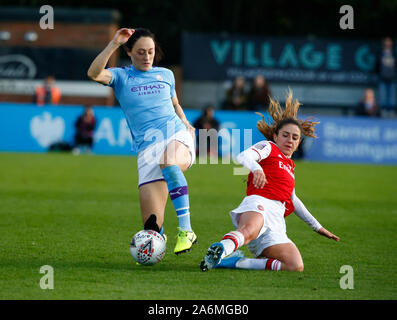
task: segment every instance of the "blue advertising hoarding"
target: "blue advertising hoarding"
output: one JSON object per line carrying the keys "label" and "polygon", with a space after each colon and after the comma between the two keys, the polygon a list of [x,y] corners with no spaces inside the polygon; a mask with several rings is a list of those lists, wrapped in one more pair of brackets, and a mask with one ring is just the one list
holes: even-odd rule
{"label": "blue advertising hoarding", "polygon": [[[322,116],[315,119],[321,122],[316,127],[317,139],[307,138],[304,143],[305,159],[311,161],[343,162],[385,164],[397,164],[397,120],[389,119],[379,119],[359,117],[332,117]],[[83,113],[84,108],[76,106],[49,106],[39,107],[33,104],[21,104],[1,103],[0,108],[0,151],[31,152],[47,152],[52,144],[59,142],[65,142],[72,145],[75,132],[74,124],[79,115]],[[251,145],[265,138],[256,130],[256,122],[261,119],[258,115],[252,112],[238,111],[217,111],[214,115],[220,124],[219,137],[219,156],[226,157],[230,158]],[[97,121],[94,137],[94,144],[93,153],[100,154],[135,155],[131,150],[131,135],[121,108],[94,107],[94,111]],[[185,110],[186,117],[192,124],[202,113],[198,110]],[[264,113],[268,120],[268,115]]]}
{"label": "blue advertising hoarding", "polygon": [[[2,103],[0,107],[0,151],[35,152],[46,152],[53,143],[63,142],[73,145],[75,131],[74,124],[77,119],[84,111],[84,107],[72,106],[49,106],[39,107],[34,104],[20,104]],[[121,108],[93,107],[97,122],[95,131],[93,152],[97,154],[137,154],[132,151],[132,138]],[[256,121],[260,118],[256,114],[247,112],[217,111],[215,115],[220,123],[220,155],[227,156],[231,153],[235,155],[254,141],[262,140],[260,133],[255,129]],[[192,124],[201,114],[201,110],[185,110],[186,117]]]}
{"label": "blue advertising hoarding", "polygon": [[[64,142],[73,144],[75,131],[74,124],[77,119],[84,111],[84,107],[56,106],[49,106],[39,107],[33,104],[29,105],[13,104],[0,104],[0,150],[7,151],[46,152],[53,143]],[[97,127],[95,133],[95,139],[94,152],[102,154],[129,154],[131,149],[131,136],[124,117],[121,110],[117,108],[105,108],[102,107],[94,109],[97,120]]]}
{"label": "blue advertising hoarding", "polygon": [[307,138],[305,146],[305,159],[315,161],[340,162],[369,163],[397,164],[397,120],[393,119],[379,119],[360,117],[351,118],[337,117],[324,117],[317,117],[320,123],[316,128],[317,139]]}

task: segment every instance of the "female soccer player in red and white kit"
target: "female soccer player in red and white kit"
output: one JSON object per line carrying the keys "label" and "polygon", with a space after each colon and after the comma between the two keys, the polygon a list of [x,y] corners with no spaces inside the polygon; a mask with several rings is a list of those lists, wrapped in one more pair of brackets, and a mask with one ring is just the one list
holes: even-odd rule
{"label": "female soccer player in red and white kit", "polygon": [[[294,163],[291,158],[293,152],[297,149],[302,135],[316,137],[314,127],[318,122],[297,120],[297,114],[300,104],[297,100],[292,100],[292,92],[290,92],[286,100],[286,106],[284,111],[277,102],[270,100],[269,112],[275,122],[270,126],[263,120],[258,122],[257,129],[268,139],[259,142],[241,153],[237,157],[238,162],[250,170],[247,185],[247,194],[239,206],[230,212],[233,224],[237,230],[225,234],[221,241],[211,245],[200,265],[201,271],[206,271],[212,268],[232,268],[241,269],[303,271],[304,266],[300,252],[293,242],[287,237],[286,230],[285,217],[294,212],[318,233],[339,242],[339,238],[324,228],[320,224],[310,213],[295,193]],[[238,248],[246,244],[256,259],[245,258],[243,254]]]}

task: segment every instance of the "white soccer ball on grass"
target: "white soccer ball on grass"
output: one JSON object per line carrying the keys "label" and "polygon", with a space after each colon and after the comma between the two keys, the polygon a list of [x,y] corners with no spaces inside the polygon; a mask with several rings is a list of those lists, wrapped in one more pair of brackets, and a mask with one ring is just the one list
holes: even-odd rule
{"label": "white soccer ball on grass", "polygon": [[135,261],[142,265],[148,266],[153,265],[161,261],[165,254],[166,250],[166,242],[163,236],[159,233],[155,231],[151,230],[142,230],[135,234],[131,242],[130,247],[130,251],[132,256]]}

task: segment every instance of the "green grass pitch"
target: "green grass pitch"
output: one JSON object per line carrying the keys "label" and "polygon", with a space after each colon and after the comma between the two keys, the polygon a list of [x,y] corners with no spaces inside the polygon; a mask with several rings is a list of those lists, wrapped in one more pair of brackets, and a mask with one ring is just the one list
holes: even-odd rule
{"label": "green grass pitch", "polygon": [[[296,162],[296,193],[322,225],[341,238],[339,244],[316,234],[306,224],[293,214],[286,219],[288,235],[300,249],[305,265],[304,273],[252,271],[246,270],[214,270],[204,273],[199,270],[199,264],[208,246],[233,229],[228,212],[239,204],[245,193],[245,176],[233,175],[233,164],[195,165],[185,173],[189,184],[193,228],[198,236],[198,244],[187,254],[176,256],[172,252],[176,239],[177,220],[170,201],[167,205],[164,228],[168,238],[166,255],[162,262],[152,267],[137,266],[130,256],[129,243],[133,235],[142,228],[138,199],[136,158],[128,156],[73,156],[69,154],[32,154],[0,153],[0,299],[192,299],[196,300],[233,299],[397,299],[396,271],[397,236],[397,167],[387,166]],[[44,264],[54,268],[54,290],[42,290],[39,285],[42,275],[39,271]],[[344,265],[352,266],[354,273],[354,289],[340,289],[340,268]]]}

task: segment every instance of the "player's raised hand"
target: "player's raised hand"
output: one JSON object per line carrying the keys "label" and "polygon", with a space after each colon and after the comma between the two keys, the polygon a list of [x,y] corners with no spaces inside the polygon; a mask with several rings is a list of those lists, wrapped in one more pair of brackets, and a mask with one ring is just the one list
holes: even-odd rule
{"label": "player's raised hand", "polygon": [[333,234],[326,229],[324,228],[320,228],[317,232],[322,235],[330,239],[332,239],[336,241],[339,241],[340,238],[337,236]]}
{"label": "player's raised hand", "polygon": [[263,188],[264,186],[267,182],[266,177],[263,171],[261,170],[255,170],[253,173],[253,183],[256,189],[257,188]]}
{"label": "player's raised hand", "polygon": [[121,46],[122,45],[128,41],[128,40],[132,35],[135,31],[134,29],[124,28],[122,28],[117,31],[112,41],[116,44]]}

